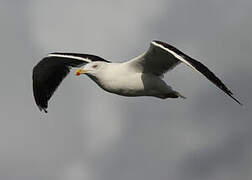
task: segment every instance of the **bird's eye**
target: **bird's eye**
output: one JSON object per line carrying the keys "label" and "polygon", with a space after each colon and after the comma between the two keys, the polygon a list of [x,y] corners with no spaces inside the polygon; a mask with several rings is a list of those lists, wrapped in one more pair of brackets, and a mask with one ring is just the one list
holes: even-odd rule
{"label": "bird's eye", "polygon": [[95,68],[99,65],[94,65],[91,67]]}

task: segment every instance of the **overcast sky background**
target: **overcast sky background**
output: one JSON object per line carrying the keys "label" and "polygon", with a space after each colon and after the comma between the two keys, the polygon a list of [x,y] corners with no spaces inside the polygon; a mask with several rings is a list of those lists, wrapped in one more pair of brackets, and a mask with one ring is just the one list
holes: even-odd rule
{"label": "overcast sky background", "polygon": [[[251,109],[252,49],[252,4],[251,0],[213,0],[209,1],[191,0],[157,0],[153,1],[135,0],[109,0],[105,1],[91,0],[20,1],[16,0],[0,0],[0,80],[1,84],[0,109],[0,179],[7,180],[123,180],[133,179],[140,180],[214,180],[218,179],[227,180],[252,180],[252,113]],[[187,99],[174,99],[162,100],[150,97],[126,98],[104,92],[93,82],[85,76],[76,77],[73,72],[66,78],[51,100],[49,106],[49,113],[45,114],[39,111],[33,99],[31,75],[33,66],[47,53],[57,51],[91,53],[115,62],[120,62],[133,58],[146,50],[153,39],[158,39],[174,45],[192,57],[199,60],[209,67],[234,93],[244,104],[242,108],[205,79],[205,78],[184,65],[180,65],[173,71],[166,74],[165,79],[167,83],[187,97]]]}

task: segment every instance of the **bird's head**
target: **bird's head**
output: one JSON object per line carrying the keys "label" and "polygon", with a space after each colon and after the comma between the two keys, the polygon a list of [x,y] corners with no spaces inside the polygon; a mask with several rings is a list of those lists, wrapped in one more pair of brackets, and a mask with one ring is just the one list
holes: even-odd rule
{"label": "bird's head", "polygon": [[108,62],[96,61],[95,62],[91,62],[87,64],[82,68],[81,69],[77,69],[75,72],[75,75],[78,76],[82,74],[84,74],[92,76],[97,76],[97,74],[103,70],[107,63]]}

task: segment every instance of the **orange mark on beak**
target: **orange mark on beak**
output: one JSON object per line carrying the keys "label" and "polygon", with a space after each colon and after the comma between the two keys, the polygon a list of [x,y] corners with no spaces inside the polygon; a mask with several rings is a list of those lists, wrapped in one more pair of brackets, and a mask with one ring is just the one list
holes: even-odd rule
{"label": "orange mark on beak", "polygon": [[87,71],[88,70],[78,69],[75,71],[75,75],[78,76],[82,74],[85,74]]}
{"label": "orange mark on beak", "polygon": [[81,75],[80,74],[79,70],[76,70],[75,75],[77,76]]}

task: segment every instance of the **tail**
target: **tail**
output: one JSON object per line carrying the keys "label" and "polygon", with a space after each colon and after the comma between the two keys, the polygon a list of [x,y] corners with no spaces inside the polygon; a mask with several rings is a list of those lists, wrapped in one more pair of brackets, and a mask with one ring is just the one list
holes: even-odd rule
{"label": "tail", "polygon": [[171,92],[157,96],[155,96],[163,99],[170,98],[179,98],[179,97],[184,99],[187,97],[182,96],[179,92],[173,91],[171,91]]}

